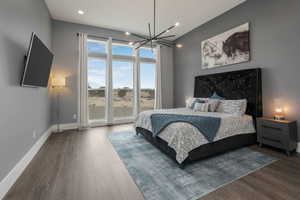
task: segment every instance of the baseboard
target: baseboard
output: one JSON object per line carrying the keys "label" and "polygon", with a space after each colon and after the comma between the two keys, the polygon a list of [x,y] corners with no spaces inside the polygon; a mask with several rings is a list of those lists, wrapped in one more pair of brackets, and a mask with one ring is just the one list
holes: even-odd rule
{"label": "baseboard", "polygon": [[25,155],[14,167],[0,183],[0,199],[4,198],[4,197],[9,190],[26,168],[30,162],[38,152],[43,145],[51,134],[52,132],[52,127],[50,127],[39,139],[31,148]]}
{"label": "baseboard", "polygon": [[297,148],[297,152],[300,153],[300,142],[298,142]]}
{"label": "baseboard", "polygon": [[53,125],[52,128],[52,132],[59,133],[66,130],[71,130],[76,129],[78,128],[78,124],[76,123],[68,123],[66,124],[59,124],[59,132],[58,129],[57,124]]}

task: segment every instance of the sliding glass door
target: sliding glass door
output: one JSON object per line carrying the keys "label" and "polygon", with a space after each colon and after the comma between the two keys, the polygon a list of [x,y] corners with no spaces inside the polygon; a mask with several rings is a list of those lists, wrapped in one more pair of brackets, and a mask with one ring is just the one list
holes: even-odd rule
{"label": "sliding glass door", "polygon": [[148,48],[140,48],[139,52],[140,62],[140,111],[151,110],[153,110],[155,105],[155,88],[156,68],[156,51]]}
{"label": "sliding glass door", "polygon": [[93,39],[89,39],[87,44],[88,50],[88,71],[87,75],[88,87],[88,95],[87,99],[88,105],[88,116],[90,125],[96,125],[115,124],[123,122],[132,122],[137,112],[154,109],[155,101],[155,87],[156,65],[156,51],[149,48],[141,48],[137,50],[132,46],[121,43],[115,43],[111,40],[107,41],[100,41]]}
{"label": "sliding glass door", "polygon": [[93,58],[89,58],[88,61],[88,105],[89,119],[92,120],[105,120],[106,98],[106,61],[102,59]]}
{"label": "sliding glass door", "polygon": [[134,99],[133,82],[133,64],[132,62],[124,61],[113,61],[112,66],[112,73],[113,77],[112,81],[113,89],[113,118],[117,120],[119,119],[126,118],[132,118],[133,116]]}
{"label": "sliding glass door", "polygon": [[140,66],[140,111],[152,110],[154,109],[155,101],[155,69],[156,65],[152,63],[141,63]]}
{"label": "sliding glass door", "polygon": [[107,71],[106,50],[106,43],[104,42],[93,40],[89,40],[87,45],[88,49],[88,60],[87,64],[88,72],[87,76],[88,86],[88,96],[87,100],[88,104],[88,115],[89,121],[105,121],[106,117],[106,79],[107,81],[106,75]]}

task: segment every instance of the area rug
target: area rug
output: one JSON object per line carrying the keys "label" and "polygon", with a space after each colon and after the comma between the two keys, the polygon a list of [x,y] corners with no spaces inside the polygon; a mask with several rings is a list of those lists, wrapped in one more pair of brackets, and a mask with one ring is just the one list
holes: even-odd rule
{"label": "area rug", "polygon": [[254,151],[248,148],[243,148],[203,160],[187,166],[182,171],[176,163],[144,139],[143,136],[136,136],[134,132],[120,132],[118,133],[112,133],[108,134],[109,139],[125,165],[129,173],[144,196],[145,200],[196,200],[213,191],[269,164],[277,160],[271,156],[258,152]]}

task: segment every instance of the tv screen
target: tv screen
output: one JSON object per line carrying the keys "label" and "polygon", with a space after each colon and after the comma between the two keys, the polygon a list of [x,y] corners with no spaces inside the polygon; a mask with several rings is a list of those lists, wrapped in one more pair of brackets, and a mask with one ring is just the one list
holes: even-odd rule
{"label": "tv screen", "polygon": [[32,35],[29,48],[26,59],[26,62],[22,79],[21,84],[22,86],[35,87],[47,87],[54,55],[51,52],[46,46],[37,36],[34,32]]}

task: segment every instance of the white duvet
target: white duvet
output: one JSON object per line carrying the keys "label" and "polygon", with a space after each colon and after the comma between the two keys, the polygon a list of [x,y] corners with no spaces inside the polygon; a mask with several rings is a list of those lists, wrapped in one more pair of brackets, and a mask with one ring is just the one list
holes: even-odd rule
{"label": "white duvet", "polygon": [[[178,108],[176,109],[169,109],[149,111],[145,111],[140,113],[137,118],[135,124],[136,127],[140,127],[148,130],[152,132],[151,119],[151,115],[155,113],[167,114],[188,115],[195,115],[217,117],[221,119],[220,127],[214,140],[215,141],[221,140],[221,139],[240,134],[244,134],[255,133],[255,130],[253,122],[252,116],[247,115],[239,116],[235,116],[230,114],[213,112],[199,112],[186,108]],[[157,136],[167,142],[169,146],[175,150],[176,154],[176,159],[180,164],[188,157],[188,153],[194,149],[202,145],[209,143],[207,139],[201,134],[197,128],[188,123],[181,122],[177,122],[169,125]]]}

